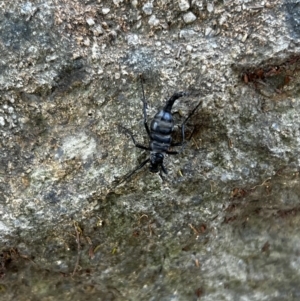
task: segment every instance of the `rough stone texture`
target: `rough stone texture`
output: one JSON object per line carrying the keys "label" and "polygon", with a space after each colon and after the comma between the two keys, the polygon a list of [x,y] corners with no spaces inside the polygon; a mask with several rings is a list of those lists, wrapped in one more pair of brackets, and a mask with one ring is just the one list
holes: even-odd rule
{"label": "rough stone texture", "polygon": [[[300,225],[299,183],[300,111],[299,97],[300,43],[300,4],[298,0],[275,1],[189,1],[190,8],[182,13],[177,1],[94,1],[40,0],[28,1],[0,1],[0,138],[1,143],[0,164],[0,248],[0,299],[11,300],[299,300],[300,293],[299,229]],[[149,120],[173,91],[184,90],[191,94],[175,103],[173,112],[177,124],[181,124],[186,116],[201,100],[202,104],[186,125],[187,146],[181,155],[166,157],[167,177],[149,173],[146,167],[118,186],[114,184],[150,155],[135,148],[130,138],[123,134],[118,124],[131,129],[140,143],[148,143],[143,123],[140,76],[144,78]],[[192,24],[184,24],[183,15],[192,12],[197,18]],[[180,140],[180,129],[175,127],[174,140]]]}

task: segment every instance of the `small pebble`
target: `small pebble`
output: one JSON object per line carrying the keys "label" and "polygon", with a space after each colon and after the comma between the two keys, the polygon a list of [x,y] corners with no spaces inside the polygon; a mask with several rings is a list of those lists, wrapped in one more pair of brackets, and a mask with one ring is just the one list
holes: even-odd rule
{"label": "small pebble", "polygon": [[138,4],[138,1],[136,0],[132,0],[131,3],[134,8],[136,8]]}
{"label": "small pebble", "polygon": [[103,34],[104,32],[102,27],[100,24],[98,25],[97,26],[93,28],[93,32],[95,36],[99,36]]}
{"label": "small pebble", "polygon": [[184,22],[187,24],[194,22],[197,18],[192,12],[189,12],[185,14],[184,13],[183,18]]}
{"label": "small pebble", "polygon": [[190,7],[189,1],[185,0],[179,0],[178,5],[179,3],[179,7],[181,11],[187,11]]}
{"label": "small pebble", "polygon": [[159,25],[160,22],[159,19],[157,19],[155,15],[152,15],[149,19],[148,23],[149,25],[154,27]]}
{"label": "small pebble", "polygon": [[88,38],[84,40],[83,43],[85,46],[90,46],[90,42],[89,38]]}
{"label": "small pebble", "polygon": [[278,124],[277,123],[273,123],[271,126],[272,129],[278,132],[280,132],[280,129]]}
{"label": "small pebble", "polygon": [[5,125],[5,121],[3,117],[1,115],[0,117],[0,126],[4,127],[3,126]]}
{"label": "small pebble", "polygon": [[95,23],[93,19],[94,18],[89,17],[91,18],[87,18],[86,21],[89,26],[93,26]]}
{"label": "small pebble", "polygon": [[214,9],[214,4],[210,2],[208,3],[207,4],[207,11],[210,13],[212,13]]}
{"label": "small pebble", "polygon": [[247,33],[242,37],[241,41],[244,42],[245,42],[248,36],[248,33]]}
{"label": "small pebble", "polygon": [[102,13],[105,15],[109,13],[110,12],[110,8],[102,8]]}
{"label": "small pebble", "polygon": [[212,32],[212,28],[208,27],[205,29],[205,36],[207,36]]}
{"label": "small pebble", "polygon": [[219,18],[219,24],[222,25],[226,22],[227,18],[228,17],[224,14],[220,16],[222,17]]}
{"label": "small pebble", "polygon": [[153,8],[153,4],[149,2],[147,2],[143,7],[142,9],[146,15],[151,15],[152,13]]}
{"label": "small pebble", "polygon": [[120,3],[124,1],[122,0],[113,0],[113,3],[117,6],[119,6]]}
{"label": "small pebble", "polygon": [[186,48],[187,51],[190,52],[194,49],[193,48],[191,45],[187,45]]}
{"label": "small pebble", "polygon": [[127,37],[127,41],[128,45],[135,46],[133,45],[138,45],[140,42],[138,35],[134,34],[129,34]]}

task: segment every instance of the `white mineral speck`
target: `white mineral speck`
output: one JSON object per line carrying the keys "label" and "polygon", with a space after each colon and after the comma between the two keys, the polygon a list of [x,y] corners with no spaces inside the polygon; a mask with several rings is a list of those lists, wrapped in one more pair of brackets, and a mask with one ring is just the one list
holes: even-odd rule
{"label": "white mineral speck", "polygon": [[98,36],[103,34],[104,32],[102,26],[98,24],[97,26],[93,28],[93,32],[95,36]]}
{"label": "white mineral speck", "polygon": [[211,33],[212,29],[213,28],[207,27],[205,30],[205,36],[207,36]]}
{"label": "white mineral speck", "polygon": [[219,24],[222,25],[224,24],[227,19],[227,16],[225,14],[221,15],[221,17],[219,19]]}
{"label": "white mineral speck", "polygon": [[122,0],[113,0],[113,3],[117,6],[119,6],[120,3],[124,1]]}
{"label": "white mineral speck", "polygon": [[138,1],[136,0],[132,0],[131,2],[132,6],[136,8],[138,4]]}
{"label": "white mineral speck", "polygon": [[128,45],[132,46],[137,45],[141,42],[140,41],[138,35],[134,34],[129,34],[127,37],[127,41]]}
{"label": "white mineral speck", "polygon": [[33,54],[34,54],[38,53],[38,49],[34,46],[30,46],[28,49],[28,53]]}
{"label": "white mineral speck", "polygon": [[28,1],[29,2],[27,2],[21,6],[21,13],[25,15],[31,15],[35,12],[37,8],[36,7],[32,5],[32,3]]}
{"label": "white mineral speck", "polygon": [[99,59],[101,56],[100,49],[98,43],[94,42],[92,46],[92,56],[91,54],[92,59]]}
{"label": "white mineral speck", "polygon": [[46,60],[46,62],[56,61],[55,60],[57,59],[57,55],[53,54],[54,55],[48,55],[45,60]]}
{"label": "white mineral speck", "polygon": [[280,129],[278,124],[277,123],[273,123],[271,126],[272,129],[278,132],[280,132]]}
{"label": "white mineral speck", "polygon": [[89,38],[88,38],[84,40],[83,43],[85,46],[90,46],[90,42]]}
{"label": "white mineral speck", "polygon": [[0,229],[4,234],[4,231],[7,232],[10,230],[9,227],[7,227],[5,223],[1,222],[0,223]]}
{"label": "white mineral speck", "polygon": [[155,15],[152,15],[149,19],[148,23],[149,25],[154,27],[159,25],[160,22],[159,19],[157,19]]}
{"label": "white mineral speck", "polygon": [[189,9],[190,7],[189,1],[185,0],[178,0],[179,7],[181,11],[185,11]]}
{"label": "white mineral speck", "polygon": [[191,45],[187,45],[186,48],[187,51],[190,52],[194,49],[193,48]]}
{"label": "white mineral speck", "polygon": [[248,36],[248,33],[247,33],[242,37],[241,41],[244,42],[245,42]]}
{"label": "white mineral speck", "polygon": [[86,21],[89,26],[93,26],[95,23],[93,19],[93,18],[90,17],[86,19]]}
{"label": "white mineral speck", "polygon": [[143,7],[142,9],[146,15],[151,15],[152,13],[153,8],[153,4],[149,2],[147,2]]}
{"label": "white mineral speck", "polygon": [[92,137],[83,132],[79,132],[75,135],[72,135],[68,136],[63,139],[61,147],[65,158],[68,159],[76,157],[81,157],[83,161],[84,160],[85,160],[89,157],[93,157],[97,152],[97,145],[95,139]]}
{"label": "white mineral speck", "polygon": [[210,13],[212,13],[214,9],[214,4],[209,2],[208,4],[207,2],[207,11]]}
{"label": "white mineral speck", "polygon": [[105,15],[109,13],[110,12],[110,8],[102,8],[102,13]]}
{"label": "white mineral speck", "polygon": [[184,13],[183,18],[184,22],[187,24],[194,22],[197,18],[192,12],[189,12],[185,14]]}
{"label": "white mineral speck", "polygon": [[193,30],[189,29],[183,29],[185,30],[181,30],[179,34],[180,38],[187,39],[185,40],[189,40],[193,38],[194,38],[197,33]]}
{"label": "white mineral speck", "polygon": [[4,126],[5,124],[5,122],[4,117],[0,116],[0,126]]}

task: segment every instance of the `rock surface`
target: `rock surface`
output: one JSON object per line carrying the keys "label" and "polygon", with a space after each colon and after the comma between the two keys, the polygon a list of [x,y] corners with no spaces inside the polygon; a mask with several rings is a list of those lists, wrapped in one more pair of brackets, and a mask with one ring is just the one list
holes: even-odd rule
{"label": "rock surface", "polygon": [[[300,114],[299,94],[300,46],[300,4],[297,0],[276,1],[206,1],[202,0],[182,1],[99,1],[39,0],[28,2],[17,0],[12,2],[0,1],[0,138],[1,143],[0,164],[0,299],[11,300],[174,300],[299,300],[300,292],[299,230],[300,226],[299,182]],[[120,125],[130,129],[140,143],[149,143],[143,124],[140,76],[144,81],[149,121],[174,91],[188,91],[189,95],[175,103],[173,111],[176,124],[180,125],[198,103],[203,102],[186,125],[187,146],[180,155],[165,158],[168,175],[151,174],[146,167],[118,186],[114,184],[147,158],[148,152],[138,150],[121,129]],[[180,128],[175,126],[174,139],[180,141]],[[186,14],[195,17],[191,23],[183,19]]]}

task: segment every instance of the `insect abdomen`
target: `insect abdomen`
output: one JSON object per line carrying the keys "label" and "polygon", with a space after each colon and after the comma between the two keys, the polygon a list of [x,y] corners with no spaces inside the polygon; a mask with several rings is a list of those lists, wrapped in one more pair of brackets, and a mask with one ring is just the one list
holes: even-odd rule
{"label": "insect abdomen", "polygon": [[154,152],[166,152],[169,148],[172,140],[171,136],[172,130],[173,132],[174,123],[172,115],[168,112],[161,110],[154,117],[151,123],[150,128],[150,133],[151,139],[150,146]]}

